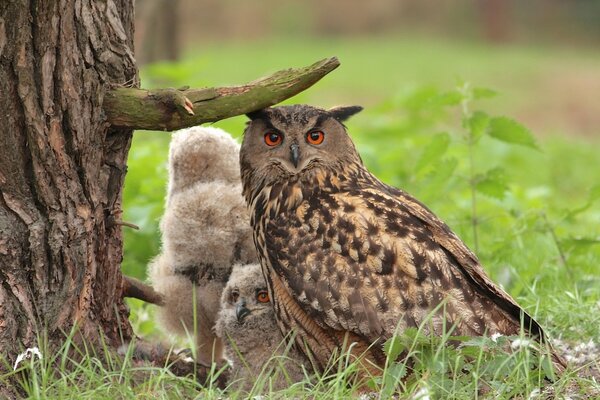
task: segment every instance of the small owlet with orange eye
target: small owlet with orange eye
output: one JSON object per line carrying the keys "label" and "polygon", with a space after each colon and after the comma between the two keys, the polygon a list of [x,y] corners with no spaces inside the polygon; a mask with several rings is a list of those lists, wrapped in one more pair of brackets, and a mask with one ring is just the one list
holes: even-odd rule
{"label": "small owlet with orange eye", "polygon": [[274,313],[265,282],[259,264],[235,265],[222,295],[221,306],[215,328],[216,333],[224,343],[225,355],[232,365],[231,377],[230,381],[233,388],[256,392],[264,388],[283,389],[305,378],[304,370],[309,364],[305,357],[291,347],[289,338],[284,338],[277,326]]}

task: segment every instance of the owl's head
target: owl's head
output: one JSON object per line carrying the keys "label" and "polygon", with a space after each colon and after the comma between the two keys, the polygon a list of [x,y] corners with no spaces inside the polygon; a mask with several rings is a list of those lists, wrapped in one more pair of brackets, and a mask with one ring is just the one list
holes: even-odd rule
{"label": "owl's head", "polygon": [[221,298],[221,308],[216,326],[217,334],[223,338],[232,337],[243,341],[255,336],[254,334],[246,337],[238,337],[242,331],[248,334],[255,331],[257,337],[265,337],[259,332],[275,328],[274,312],[272,307],[264,278],[259,264],[235,265]]}
{"label": "owl's head", "polygon": [[326,110],[306,105],[291,105],[264,109],[248,114],[250,121],[245,131],[240,154],[240,162],[244,192],[248,192],[248,186],[268,185],[282,179],[290,179],[318,169],[338,170],[349,163],[361,163],[360,158],[343,124],[350,117],[363,109],[359,106],[338,107]]}

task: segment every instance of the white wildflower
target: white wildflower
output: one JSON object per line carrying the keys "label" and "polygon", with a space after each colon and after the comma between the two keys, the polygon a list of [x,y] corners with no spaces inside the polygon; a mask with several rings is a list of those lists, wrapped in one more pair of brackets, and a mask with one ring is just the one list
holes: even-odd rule
{"label": "white wildflower", "polygon": [[502,334],[495,332],[497,333],[493,333],[490,338],[492,341],[496,343],[499,338],[503,336]]}
{"label": "white wildflower", "polygon": [[379,398],[378,394],[374,392],[369,392],[371,393],[366,393],[362,394],[357,398],[360,400],[371,400]]}
{"label": "white wildflower", "polygon": [[420,389],[413,395],[412,400],[430,400],[430,395],[429,391],[427,387],[423,387]]}
{"label": "white wildflower", "polygon": [[38,347],[34,347],[32,348],[28,348],[22,353],[18,355],[12,370],[16,370],[19,364],[24,360],[34,356],[35,355],[40,359],[42,359],[42,355]]}
{"label": "white wildflower", "polygon": [[540,396],[541,392],[539,388],[535,388],[530,394],[529,393],[528,400],[531,400],[536,398]]}
{"label": "white wildflower", "polygon": [[511,348],[514,350],[525,348],[529,348],[533,344],[532,340],[524,338],[516,338],[511,344]]}

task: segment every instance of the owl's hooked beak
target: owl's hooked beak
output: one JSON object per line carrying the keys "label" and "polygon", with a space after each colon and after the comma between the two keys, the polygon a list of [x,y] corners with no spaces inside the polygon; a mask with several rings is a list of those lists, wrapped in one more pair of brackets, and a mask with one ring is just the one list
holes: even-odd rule
{"label": "owl's hooked beak", "polygon": [[299,158],[299,148],[298,144],[293,143],[290,147],[291,156],[291,160],[295,168],[299,167],[298,166]]}
{"label": "owl's hooked beak", "polygon": [[239,322],[243,322],[244,318],[252,312],[246,307],[246,303],[245,299],[241,299],[236,305],[236,317],[238,321]]}

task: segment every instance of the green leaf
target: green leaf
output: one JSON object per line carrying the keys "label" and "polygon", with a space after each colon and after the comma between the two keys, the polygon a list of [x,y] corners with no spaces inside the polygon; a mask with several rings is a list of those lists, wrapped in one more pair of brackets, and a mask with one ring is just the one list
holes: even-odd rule
{"label": "green leaf", "polygon": [[540,365],[541,369],[546,377],[552,381],[556,380],[556,376],[551,358],[547,355],[543,355],[540,361]]}
{"label": "green leaf", "polygon": [[402,95],[398,102],[396,106],[400,105],[407,109],[414,111],[421,110],[431,105],[432,101],[433,100],[440,96],[438,89],[434,87],[429,86],[425,86],[410,90],[406,93]]}
{"label": "green leaf", "polygon": [[464,342],[466,342],[472,339],[472,336],[463,335],[457,336],[452,335],[454,336],[448,336],[448,341],[455,342],[461,342],[461,344]]}
{"label": "green leaf", "polygon": [[509,189],[506,180],[506,176],[504,170],[501,168],[494,168],[481,175],[475,176],[475,186],[477,191],[488,196],[499,199],[503,199],[506,193]]}
{"label": "green leaf", "polygon": [[490,136],[498,140],[508,143],[521,145],[539,150],[534,137],[529,130],[529,129],[512,119],[505,117],[494,117],[489,120],[487,132]]}
{"label": "green leaf", "polygon": [[497,96],[498,94],[497,92],[493,90],[488,88],[477,87],[473,89],[473,98],[477,100],[477,99],[481,99],[490,98]]}
{"label": "green leaf", "polygon": [[488,114],[482,111],[476,111],[471,115],[469,116],[463,124],[464,127],[469,130],[475,142],[483,135],[489,124],[490,118]]}
{"label": "green leaf", "polygon": [[571,219],[580,214],[586,211],[593,206],[596,201],[600,199],[600,185],[596,185],[590,189],[587,202],[583,206],[570,210],[568,210],[566,214],[565,219]]}
{"label": "green leaf", "polygon": [[389,360],[396,360],[403,351],[405,351],[406,347],[403,342],[402,337],[395,335],[385,342],[384,346],[384,350]]}
{"label": "green leaf", "polygon": [[407,370],[405,363],[394,363],[388,367],[384,376],[383,384],[382,397],[385,398],[390,398],[396,390],[396,388],[401,380],[406,376]]}
{"label": "green leaf", "polygon": [[424,335],[420,330],[415,327],[410,327],[405,329],[402,333],[401,337],[406,347],[412,347],[422,345],[426,345],[430,344],[430,340],[436,337]]}
{"label": "green leaf", "polygon": [[416,165],[416,170],[418,171],[422,170],[425,166],[429,165],[433,162],[439,160],[446,151],[450,143],[450,136],[446,133],[439,133],[434,136],[431,141],[423,151]]}
{"label": "green leaf", "polygon": [[389,383],[397,384],[399,380],[406,376],[407,371],[405,363],[394,363],[388,368],[386,376],[392,378],[392,382]]}
{"label": "green leaf", "polygon": [[431,196],[433,198],[438,198],[440,190],[442,190],[447,186],[455,171],[458,165],[458,160],[455,158],[444,158],[434,165],[430,172],[426,174],[425,178],[426,184],[423,190],[423,195]]}
{"label": "green leaf", "polygon": [[571,249],[573,248],[586,249],[591,246],[595,246],[600,245],[600,237],[568,237],[570,238],[560,240],[560,243],[567,248]]}
{"label": "green leaf", "polygon": [[471,347],[476,348],[478,352],[484,347],[489,346],[494,346],[495,343],[490,337],[486,336],[475,336],[477,337],[472,337],[460,344],[462,345],[461,349]]}
{"label": "green leaf", "polygon": [[433,104],[442,106],[457,105],[461,103],[464,98],[463,94],[455,90],[451,91],[445,92],[438,95],[432,98],[432,102]]}

